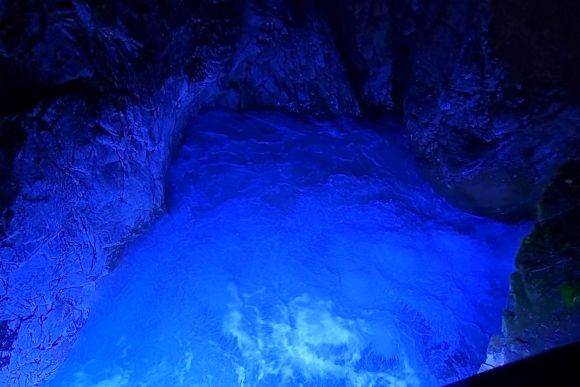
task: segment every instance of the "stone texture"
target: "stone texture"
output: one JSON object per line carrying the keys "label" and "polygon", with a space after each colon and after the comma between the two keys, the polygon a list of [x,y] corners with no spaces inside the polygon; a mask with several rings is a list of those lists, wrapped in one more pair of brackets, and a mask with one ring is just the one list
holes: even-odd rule
{"label": "stone texture", "polygon": [[411,64],[411,47],[415,38],[416,27],[419,22],[418,15],[422,8],[417,1],[362,0],[364,1],[340,0],[341,1],[326,1],[326,7],[334,32],[338,50],[341,55],[349,76],[350,83],[365,116],[374,116],[387,113],[401,116],[403,107],[403,98],[409,79]]}
{"label": "stone texture", "polygon": [[568,160],[578,157],[580,146],[579,78],[575,69],[580,59],[580,30],[575,15],[580,14],[580,4],[566,0],[558,0],[554,3],[520,0],[499,1],[419,0],[411,1],[370,0],[358,1],[342,0],[337,7],[335,2],[326,2],[326,9],[352,89],[365,116],[385,113],[402,115],[416,154],[421,161],[425,175],[438,191],[462,208],[470,212],[509,221],[533,217],[535,204],[555,171]]}
{"label": "stone texture", "polygon": [[323,9],[316,2],[302,1],[274,0],[276,1],[247,1],[244,7],[244,25],[237,51],[232,60],[232,65],[227,76],[223,81],[224,93],[220,104],[238,109],[247,109],[268,107],[281,109],[297,113],[307,113],[319,116],[337,115],[341,114],[358,115],[359,109],[358,103],[352,92],[340,57],[335,47],[329,24],[324,16]]}
{"label": "stone texture", "polygon": [[[3,170],[2,208],[3,222],[0,250],[0,384],[4,386],[34,386],[47,379],[64,359],[88,315],[95,282],[116,266],[123,246],[155,219],[163,209],[165,172],[173,150],[179,142],[181,130],[205,101],[210,99],[228,53],[233,52],[237,25],[232,4],[214,1],[200,2],[173,16],[180,2],[164,7],[153,2],[99,3],[72,2],[44,2],[46,8],[37,16],[46,18],[47,31],[68,32],[69,38],[58,36],[48,40],[44,34],[22,30],[21,40],[13,47],[2,39],[3,66],[15,68],[21,63],[32,65],[15,76],[11,85],[0,91],[4,98],[16,89],[33,96],[18,100],[0,120],[1,136],[12,140],[2,144]],[[8,3],[1,9],[9,14],[8,24],[31,20],[29,14],[35,15],[35,2]],[[77,62],[71,63],[61,51],[87,64],[86,71],[76,71]],[[37,58],[22,47],[32,47],[46,54]],[[47,93],[33,94],[37,85]],[[140,19],[143,11],[151,20]],[[70,72],[58,70],[66,65]],[[199,17],[192,21],[186,15]],[[217,20],[207,15],[220,15]]]}
{"label": "stone texture", "polygon": [[[501,2],[449,1],[425,8],[423,21],[418,32],[411,87],[405,99],[405,115],[408,129],[427,176],[437,189],[458,205],[469,211],[506,220],[515,220],[533,214],[533,206],[556,169],[568,160],[577,157],[580,146],[580,110],[574,100],[569,82],[573,81],[568,70],[559,70],[573,65],[578,48],[567,44],[566,33],[559,28],[561,21],[569,24],[577,13],[562,14],[554,18],[542,19],[520,1]],[[516,57],[537,64],[532,66],[513,62],[510,48],[506,44],[522,46],[528,35],[531,39]],[[556,59],[557,64],[549,63],[553,50],[570,50],[573,54]],[[547,84],[542,80],[551,68],[556,78]],[[541,37],[551,36],[550,42],[536,42]],[[510,36],[519,33],[518,40]]]}
{"label": "stone texture", "polygon": [[511,288],[510,303],[503,319],[503,333],[501,337],[494,337],[489,347],[487,360],[482,370],[516,360],[580,340],[580,238],[580,161],[571,161],[561,168],[544,193],[538,207],[538,219],[532,231],[524,240],[516,258],[517,271],[511,276]]}
{"label": "stone texture", "polygon": [[10,208],[13,218],[0,246],[2,280],[5,288],[1,299],[0,320],[7,323],[5,335],[13,341],[3,347],[12,349],[0,372],[0,380],[3,385],[31,386],[50,375],[62,359],[88,315],[92,291],[96,281],[115,265],[119,249],[141,229],[147,226],[163,208],[164,176],[172,148],[183,125],[195,107],[189,96],[195,86],[184,80],[170,79],[151,100],[161,109],[161,113],[129,102],[124,109],[104,103],[98,105],[98,116],[92,116],[90,104],[77,97],[61,97],[24,116],[21,123],[27,135],[27,140],[14,162],[14,174],[20,190]]}

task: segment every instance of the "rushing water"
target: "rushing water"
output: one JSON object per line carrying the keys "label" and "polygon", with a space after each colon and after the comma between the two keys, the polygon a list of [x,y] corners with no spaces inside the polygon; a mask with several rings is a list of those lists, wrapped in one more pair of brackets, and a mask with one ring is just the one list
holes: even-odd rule
{"label": "rushing water", "polygon": [[197,386],[336,386],[439,385],[475,373],[483,360],[490,335],[499,332],[501,312],[506,303],[509,276],[517,247],[527,227],[506,225],[468,215],[450,206],[425,183],[396,135],[385,135],[349,122],[303,122],[277,113],[256,113],[241,115],[212,111],[197,118],[186,134],[186,141],[168,176],[168,212],[149,232],[130,247],[120,267],[99,284],[96,305],[69,358],[48,387]]}

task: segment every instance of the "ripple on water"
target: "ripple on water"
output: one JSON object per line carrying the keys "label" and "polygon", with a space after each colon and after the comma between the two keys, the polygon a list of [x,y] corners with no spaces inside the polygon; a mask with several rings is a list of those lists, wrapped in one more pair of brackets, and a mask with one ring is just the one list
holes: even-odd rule
{"label": "ripple on water", "polygon": [[513,258],[526,227],[509,226],[465,214],[450,206],[424,183],[397,135],[382,135],[354,123],[304,122],[276,113],[237,114],[212,111],[197,118],[188,131],[184,145],[168,173],[168,212],[153,228],[129,248],[121,266],[99,284],[99,300],[72,353],[49,386],[97,387],[146,386],[335,386],[438,385],[475,373],[484,358],[488,337],[499,330]]}

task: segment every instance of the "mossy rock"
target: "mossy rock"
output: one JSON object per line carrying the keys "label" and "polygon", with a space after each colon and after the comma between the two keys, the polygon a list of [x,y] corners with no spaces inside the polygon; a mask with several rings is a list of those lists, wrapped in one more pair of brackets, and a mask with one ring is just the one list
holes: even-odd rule
{"label": "mossy rock", "polygon": [[563,301],[567,308],[573,309],[574,308],[580,307],[580,287],[579,287],[566,283],[560,287],[560,291]]}
{"label": "mossy rock", "polygon": [[504,334],[507,343],[526,343],[526,351],[513,353],[513,360],[553,347],[580,340],[580,161],[571,161],[562,167],[545,191],[542,199],[538,204],[538,220],[532,231],[523,241],[516,259],[517,272],[512,275],[511,286],[511,306],[504,316]]}

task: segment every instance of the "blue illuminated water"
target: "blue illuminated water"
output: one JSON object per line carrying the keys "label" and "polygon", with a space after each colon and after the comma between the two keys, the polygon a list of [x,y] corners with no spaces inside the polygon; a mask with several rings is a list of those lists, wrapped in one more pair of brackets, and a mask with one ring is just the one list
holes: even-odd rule
{"label": "blue illuminated water", "polygon": [[99,283],[96,305],[70,357],[48,387],[201,386],[337,386],[438,385],[475,373],[484,359],[489,335],[500,332],[500,314],[506,303],[509,276],[517,247],[528,227],[505,225],[468,215],[450,206],[420,179],[416,167],[396,135],[386,135],[346,122],[303,122],[276,113],[253,113],[242,116],[214,111],[198,117],[186,134],[186,142],[172,168],[168,179],[168,212],[149,232],[130,247],[120,267]]}

